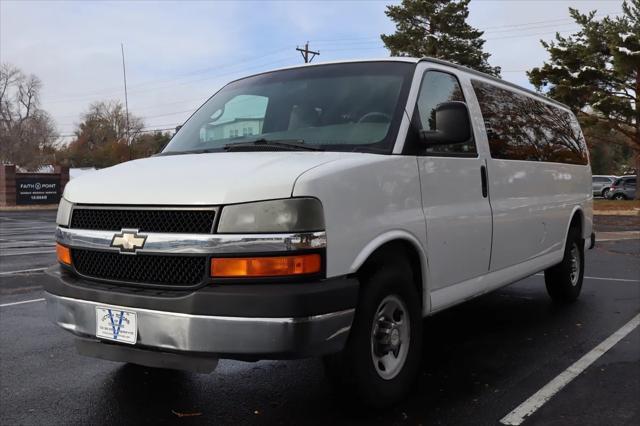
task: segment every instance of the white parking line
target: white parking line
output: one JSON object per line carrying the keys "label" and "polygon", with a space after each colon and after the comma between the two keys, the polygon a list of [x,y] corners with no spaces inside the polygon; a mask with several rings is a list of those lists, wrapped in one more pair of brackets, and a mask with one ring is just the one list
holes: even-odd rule
{"label": "white parking line", "polygon": [[587,276],[583,277],[586,279],[600,280],[609,281],[634,282],[640,282],[640,280],[629,279],[617,278],[594,277]]}
{"label": "white parking line", "polygon": [[35,227],[15,228],[7,228],[2,230],[2,234],[6,235],[11,234],[16,234],[20,232],[28,232],[32,233],[34,231],[51,231],[52,235],[56,228],[55,227],[55,226],[33,226]]}
{"label": "white parking line", "polygon": [[531,415],[541,407],[568,384],[605,353],[640,325],[640,313],[589,352],[548,383],[542,388],[528,399],[500,420],[500,423],[507,425],[520,425],[527,417]]}
{"label": "white parking line", "polygon": [[47,267],[43,267],[41,268],[35,268],[19,270],[0,272],[0,276],[11,275],[24,274],[22,273],[39,272],[48,269]]}
{"label": "white parking line", "polygon": [[[617,278],[597,277],[588,276],[584,276],[584,279],[600,280],[607,281],[631,282],[640,283],[640,280],[633,279]],[[537,276],[544,276],[544,273],[537,273],[539,274],[534,274]]]}
{"label": "white parking line", "polygon": [[39,298],[41,299],[36,299],[23,301],[10,303],[2,304],[0,304],[0,307],[5,307],[18,305],[30,303],[39,302],[46,300],[43,298]]}
{"label": "white parking line", "polygon": [[18,256],[21,255],[41,254],[46,254],[55,253],[55,250],[49,250],[45,251],[33,251],[29,252],[11,253],[6,254],[4,253],[0,254],[0,257]]}

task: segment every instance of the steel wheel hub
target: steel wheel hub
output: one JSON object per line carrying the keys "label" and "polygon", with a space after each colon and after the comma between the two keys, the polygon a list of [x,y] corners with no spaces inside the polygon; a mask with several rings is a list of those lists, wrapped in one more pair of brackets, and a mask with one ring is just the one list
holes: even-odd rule
{"label": "steel wheel hub", "polygon": [[578,246],[574,243],[570,252],[569,266],[570,268],[570,280],[572,286],[576,286],[578,283],[580,272],[580,255],[579,251]]}
{"label": "steel wheel hub", "polygon": [[410,326],[407,307],[398,296],[392,295],[383,299],[377,308],[372,327],[371,338],[371,353],[374,366],[379,376],[386,380],[392,379],[401,371],[406,359],[410,342]]}

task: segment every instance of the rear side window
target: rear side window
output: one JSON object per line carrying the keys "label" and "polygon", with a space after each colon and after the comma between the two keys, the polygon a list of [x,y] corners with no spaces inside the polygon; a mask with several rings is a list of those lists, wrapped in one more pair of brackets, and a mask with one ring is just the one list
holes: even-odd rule
{"label": "rear side window", "polygon": [[578,123],[574,115],[566,110],[548,104],[532,97],[513,92],[481,81],[473,80],[472,84],[481,108],[491,152],[492,158],[501,159],[551,162],[587,165],[587,148]]}
{"label": "rear side window", "polygon": [[[465,102],[461,87],[456,77],[448,73],[436,71],[427,71],[424,75],[421,85],[417,103],[417,117],[413,117],[419,124],[420,130],[436,130],[435,125],[435,111],[437,106],[442,103],[452,101],[458,101]],[[442,155],[455,155],[476,156],[477,152],[474,139],[468,143],[462,144],[440,145],[426,148],[427,154]]]}

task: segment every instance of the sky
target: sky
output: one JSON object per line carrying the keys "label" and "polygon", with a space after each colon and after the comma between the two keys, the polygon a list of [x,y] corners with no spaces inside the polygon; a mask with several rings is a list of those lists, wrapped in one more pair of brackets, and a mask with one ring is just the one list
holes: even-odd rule
{"label": "sky", "polygon": [[[187,119],[191,113],[218,89],[231,80],[263,71],[303,63],[302,56],[294,49],[309,40],[311,49],[321,51],[315,62],[390,56],[380,39],[380,34],[392,34],[396,26],[384,14],[387,5],[399,3],[392,1],[130,1],[36,1],[0,0],[0,61],[17,66],[25,73],[37,75],[42,81],[41,107],[50,113],[56,122],[60,135],[70,137],[90,103],[102,100],[124,100],[121,42],[124,46],[130,113],[142,118],[147,129],[173,128]],[[490,64],[501,66],[504,79],[530,88],[525,71],[543,63],[548,56],[540,44],[540,39],[551,40],[557,31],[566,36],[578,28],[569,16],[568,8],[573,7],[583,11],[598,10],[599,16],[621,14],[622,0],[471,0],[468,23],[485,32],[485,51],[491,53]]]}

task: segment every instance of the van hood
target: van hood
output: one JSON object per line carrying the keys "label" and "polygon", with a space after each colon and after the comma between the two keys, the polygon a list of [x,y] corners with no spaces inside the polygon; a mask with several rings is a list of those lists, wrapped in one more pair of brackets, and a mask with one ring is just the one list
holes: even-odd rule
{"label": "van hood", "polygon": [[84,174],[68,183],[64,192],[64,198],[73,203],[94,204],[152,205],[208,205],[229,204],[290,197],[296,180],[304,171],[342,158],[349,153],[333,152],[234,152],[225,153],[189,154],[154,157],[126,162],[109,168]]}

